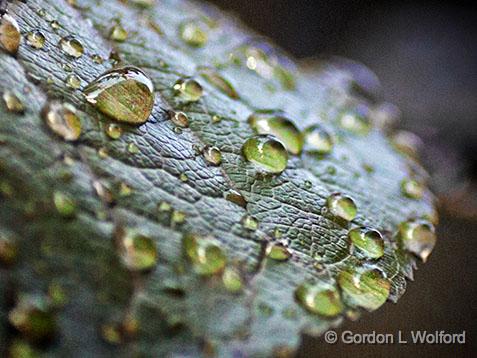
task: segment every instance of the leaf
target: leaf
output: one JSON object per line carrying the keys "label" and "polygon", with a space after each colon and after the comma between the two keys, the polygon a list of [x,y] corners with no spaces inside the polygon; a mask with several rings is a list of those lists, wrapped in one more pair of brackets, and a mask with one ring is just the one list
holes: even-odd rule
{"label": "leaf", "polygon": [[[318,334],[340,323],[350,307],[334,319],[308,312],[294,300],[297,287],[304,283],[336,288],[337,277],[368,267],[377,268],[387,277],[376,294],[344,303],[361,302],[367,309],[375,309],[387,295],[387,282],[391,283],[389,299],[395,302],[403,293],[416,261],[405,251],[395,235],[401,222],[433,213],[432,196],[427,190],[420,201],[401,195],[401,181],[416,174],[417,163],[396,153],[381,129],[360,126],[346,129],[338,123],[351,104],[375,108],[380,103],[366,99],[354,90],[358,83],[346,68],[329,63],[313,71],[299,71],[293,61],[214,8],[183,1],[162,1],[151,7],[135,6],[148,1],[69,1],[33,1],[9,3],[9,14],[17,20],[24,38],[16,57],[0,52],[0,92],[13,91],[25,106],[25,114],[9,112],[3,104],[0,108],[0,185],[1,190],[0,221],[1,235],[18,245],[17,263],[1,269],[0,338],[10,352],[28,348],[56,356],[75,355],[90,356],[138,354],[148,356],[192,356],[214,354],[221,356],[266,356],[296,348],[302,332]],[[329,155],[306,152],[289,158],[287,169],[281,175],[259,176],[255,167],[243,159],[241,145],[254,134],[246,119],[255,111],[270,109],[284,111],[301,131],[318,122],[338,139]],[[86,101],[80,90],[111,68],[119,57],[120,63],[140,67],[153,81],[157,97],[150,119],[140,127],[114,123],[115,139],[119,127],[123,134],[114,140],[106,133],[113,120],[100,113]],[[25,294],[49,298],[57,327],[54,343],[38,346],[22,329],[13,329],[8,315]],[[183,251],[183,235],[192,234],[214,237],[227,257],[226,285],[220,273],[209,276],[199,275]],[[76,142],[65,142],[45,125],[41,112],[46,103],[56,98],[75,106],[82,125],[82,134]],[[152,238],[158,253],[157,267],[147,273],[127,270],[138,266],[123,264],[117,238],[130,231]],[[384,235],[384,256],[377,260],[366,260],[352,249],[346,233],[353,226],[369,226]],[[328,196],[338,191],[354,199],[359,213],[351,224],[337,220],[325,210]],[[204,94],[197,102],[186,102],[172,89],[178,79],[192,76],[204,88]],[[191,20],[207,30],[206,43],[199,49],[182,40],[180,28]],[[61,51],[58,44],[64,36],[73,36],[83,45],[84,55],[75,59]],[[196,150],[211,145],[221,150],[221,165],[212,165]],[[25,39],[29,31],[40,31],[46,38],[43,48],[30,47]],[[282,245],[285,238],[288,245],[276,261],[266,257],[268,242]],[[189,127],[177,129],[170,119],[171,110],[185,112]],[[128,35],[123,42],[108,40],[113,27],[121,25]],[[65,79],[74,74],[82,81],[79,91],[68,87]],[[219,73],[209,82],[200,75],[205,65]],[[247,204],[235,194],[235,200],[225,199],[232,191],[241,193]],[[341,294],[362,294],[367,285]],[[366,283],[376,279],[366,275]]]}

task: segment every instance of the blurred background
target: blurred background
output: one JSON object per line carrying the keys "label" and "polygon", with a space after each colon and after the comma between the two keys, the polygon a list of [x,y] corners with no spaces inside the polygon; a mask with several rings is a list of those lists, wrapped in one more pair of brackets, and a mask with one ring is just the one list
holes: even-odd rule
{"label": "blurred background", "polygon": [[463,345],[328,345],[321,339],[305,338],[299,356],[372,357],[400,357],[412,354],[422,357],[470,357],[476,355],[477,258],[477,1],[397,1],[391,2],[328,0],[212,0],[217,6],[234,13],[247,25],[267,36],[297,58],[343,56],[363,63],[376,73],[381,81],[383,99],[397,105],[402,113],[400,127],[417,133],[423,141],[422,162],[432,175],[431,185],[438,196],[441,222],[438,228],[439,242],[428,263],[420,266],[406,292],[397,305],[388,304],[375,313],[365,315],[357,322],[346,322],[339,331],[395,333],[400,330],[408,336],[412,330],[442,331],[459,334],[465,329],[467,343]]}

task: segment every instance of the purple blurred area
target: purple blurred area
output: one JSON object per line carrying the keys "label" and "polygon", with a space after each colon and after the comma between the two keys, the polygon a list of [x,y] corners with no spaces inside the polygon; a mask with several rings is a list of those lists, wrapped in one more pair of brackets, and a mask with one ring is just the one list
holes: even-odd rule
{"label": "purple blurred area", "polygon": [[383,2],[331,0],[288,0],[211,0],[223,9],[232,11],[245,23],[299,58],[341,56],[362,62],[376,73],[382,84],[382,98],[397,105],[403,114],[398,127],[413,131],[424,140],[422,162],[432,175],[431,185],[440,199],[441,223],[438,228],[439,242],[428,263],[420,266],[415,276],[416,283],[410,283],[407,292],[397,305],[390,304],[356,322],[347,322],[343,328],[357,332],[370,332],[391,333],[423,329],[430,331],[443,330],[452,333],[466,331],[467,343],[463,345],[352,346],[340,344],[328,345],[321,339],[305,339],[299,356],[372,357],[400,357],[412,355],[423,357],[472,357],[477,353],[476,307],[477,235],[477,2],[465,1],[390,1]]}

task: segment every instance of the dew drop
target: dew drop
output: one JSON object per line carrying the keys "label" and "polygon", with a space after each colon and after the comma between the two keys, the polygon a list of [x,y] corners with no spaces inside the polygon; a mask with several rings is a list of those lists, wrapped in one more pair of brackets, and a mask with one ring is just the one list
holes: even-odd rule
{"label": "dew drop", "polygon": [[356,134],[363,135],[367,134],[371,128],[371,124],[368,113],[369,111],[366,106],[361,106],[355,109],[357,110],[352,110],[342,113],[339,119],[339,125],[344,129]]}
{"label": "dew drop", "polygon": [[128,33],[126,29],[120,24],[115,24],[112,28],[110,32],[110,39],[114,41],[121,42],[125,42],[128,37]]}
{"label": "dew drop", "polygon": [[217,166],[221,164],[222,159],[222,155],[220,149],[214,146],[206,146],[203,151],[203,154],[206,161],[211,164]]}
{"label": "dew drop", "polygon": [[69,88],[75,89],[79,89],[81,86],[81,80],[78,75],[73,74],[71,74],[67,76],[65,80],[66,84]]}
{"label": "dew drop", "polygon": [[383,256],[384,252],[384,242],[381,233],[375,230],[369,229],[365,227],[359,227],[353,229],[349,231],[348,236],[355,247],[356,247],[368,258],[373,259],[377,259]]}
{"label": "dew drop", "polygon": [[187,182],[189,179],[187,174],[185,173],[181,173],[179,177],[179,179],[183,182]]}
{"label": "dew drop", "polygon": [[258,228],[259,224],[257,219],[252,216],[248,215],[245,215],[242,219],[242,225],[248,230],[252,231],[256,231]]}
{"label": "dew drop", "polygon": [[124,265],[131,271],[142,271],[140,272],[148,271],[155,267],[158,259],[158,254],[156,246],[153,240],[149,237],[133,230],[124,229],[119,234],[119,250],[121,259]]}
{"label": "dew drop", "polygon": [[51,28],[56,31],[60,28],[60,23],[56,20],[52,20],[50,23]]}
{"label": "dew drop", "polygon": [[189,126],[189,120],[187,115],[183,112],[176,112],[172,111],[169,113],[171,121],[176,125],[182,128],[185,128]]}
{"label": "dew drop", "polygon": [[338,276],[338,283],[341,288],[343,299],[347,305],[354,307],[358,306],[370,311],[374,311],[385,303],[389,295],[391,286],[390,281],[384,277],[382,272],[376,269],[364,269],[366,268],[355,269],[351,269],[341,271]]}
{"label": "dew drop", "polygon": [[6,91],[5,93],[4,91],[2,98],[5,104],[8,111],[19,114],[24,113],[25,109],[23,102],[22,102],[16,94],[10,91]]}
{"label": "dew drop", "polygon": [[356,217],[357,213],[357,208],[355,203],[353,199],[348,196],[343,195],[339,193],[334,193],[328,197],[327,202],[327,206],[331,214],[336,217],[343,220],[347,221],[351,221]]}
{"label": "dew drop", "polygon": [[213,115],[215,116],[212,116],[212,123],[217,124],[215,123],[219,123],[222,119],[220,116],[216,115]]}
{"label": "dew drop", "polygon": [[425,262],[435,246],[436,238],[434,226],[430,223],[424,220],[409,220],[411,221],[404,222],[400,224],[398,236],[405,249],[421,258]]}
{"label": "dew drop", "polygon": [[230,82],[227,80],[215,70],[211,68],[206,67],[201,69],[200,73],[203,78],[208,82],[225,94],[231,98],[236,99],[240,98],[238,94]]}
{"label": "dew drop", "polygon": [[279,113],[274,113],[270,114],[261,112],[257,112],[248,117],[248,122],[252,129],[258,134],[268,134],[273,135],[279,139],[285,146],[289,152],[296,155],[301,153],[304,143],[303,136],[291,120],[290,120]]}
{"label": "dew drop", "polygon": [[153,84],[151,80],[144,72],[137,68],[132,66],[127,66],[114,69],[105,73],[100,76],[86,87],[83,92],[87,101],[94,105],[100,111],[115,120],[132,124],[141,124],[147,121],[152,111],[155,98]]}
{"label": "dew drop", "polygon": [[13,265],[16,261],[18,256],[18,246],[15,240],[5,234],[0,233],[0,264],[5,266],[9,266]]}
{"label": "dew drop", "polygon": [[241,193],[236,190],[232,189],[225,193],[225,199],[228,201],[240,206],[244,208],[247,206],[247,203],[245,199]]}
{"label": "dew drop", "polygon": [[391,140],[392,145],[401,153],[408,156],[413,158],[417,158],[419,151],[423,144],[422,140],[415,134],[411,132],[405,131],[399,131],[394,134]]}
{"label": "dew drop", "polygon": [[102,339],[107,343],[111,345],[119,345],[122,343],[123,339],[120,329],[121,328],[118,324],[114,323],[109,323],[101,325],[100,332]]}
{"label": "dew drop", "polygon": [[75,58],[79,58],[83,55],[84,51],[83,45],[77,39],[72,36],[67,36],[63,38],[62,38],[59,43],[61,50],[69,56]]}
{"label": "dew drop", "polygon": [[305,150],[311,153],[315,153],[319,155],[324,155],[328,154],[332,151],[333,147],[333,141],[331,135],[324,129],[319,125],[313,125],[305,130],[304,132]]}
{"label": "dew drop", "polygon": [[292,255],[291,251],[288,248],[282,244],[278,243],[268,244],[265,253],[267,257],[273,260],[278,261],[285,261],[289,259]]}
{"label": "dew drop", "polygon": [[59,191],[55,191],[53,195],[53,202],[58,213],[62,216],[68,218],[70,218],[74,216],[76,212],[76,204],[74,200],[67,194]]}
{"label": "dew drop", "polygon": [[99,64],[100,64],[104,63],[104,59],[99,55],[98,54],[94,54],[91,56],[91,60],[92,59],[94,63]]}
{"label": "dew drop", "polygon": [[222,275],[222,280],[223,284],[227,291],[231,292],[232,293],[236,293],[240,292],[243,288],[243,281],[241,277],[239,272],[234,268],[230,267],[226,267]]}
{"label": "dew drop", "polygon": [[171,218],[171,222],[176,225],[179,224],[179,225],[184,223],[186,219],[186,213],[182,212],[184,211],[174,210],[172,213]]}
{"label": "dew drop", "polygon": [[317,284],[303,283],[295,289],[295,298],[301,306],[310,312],[325,317],[334,317],[340,314],[344,308],[337,288],[329,284],[321,283]]}
{"label": "dew drop", "polygon": [[217,240],[209,237],[202,237],[192,234],[188,234],[183,237],[183,247],[185,255],[192,264],[196,272],[201,275],[213,275],[223,270],[226,264],[227,259]]}
{"label": "dew drop", "polygon": [[112,139],[118,139],[121,137],[122,133],[122,127],[115,123],[111,123],[109,124],[108,124],[105,131],[108,136]]}
{"label": "dew drop", "polygon": [[203,88],[198,82],[191,78],[181,78],[175,82],[173,87],[175,94],[185,101],[190,102],[195,102],[199,100],[203,95]]}
{"label": "dew drop", "polygon": [[196,21],[191,21],[180,24],[179,31],[181,39],[187,44],[194,47],[203,47],[207,42],[208,38],[207,33],[204,28],[204,25]]}
{"label": "dew drop", "polygon": [[258,135],[247,139],[242,148],[242,152],[246,160],[252,163],[261,171],[267,173],[278,174],[285,170],[288,162],[288,155],[284,145],[276,137],[269,135]]}
{"label": "dew drop", "polygon": [[409,198],[414,199],[420,199],[423,197],[424,191],[424,186],[419,182],[413,179],[406,179],[401,182],[401,191],[403,195]]}
{"label": "dew drop", "polygon": [[100,199],[109,204],[113,202],[114,198],[110,188],[107,184],[100,181],[94,181],[93,184],[93,188]]}
{"label": "dew drop", "polygon": [[121,182],[119,186],[119,195],[122,197],[127,197],[131,195],[133,191],[133,189],[127,184],[123,182]]}
{"label": "dew drop", "polygon": [[82,128],[80,120],[76,113],[76,108],[70,104],[62,103],[58,101],[53,101],[46,104],[42,111],[42,117],[49,128],[55,133],[67,141],[75,141],[80,137]]}
{"label": "dew drop", "polygon": [[172,210],[172,208],[171,204],[165,201],[161,201],[158,205],[158,211],[161,212],[168,212]]}
{"label": "dew drop", "polygon": [[8,14],[4,14],[4,15],[0,17],[0,47],[7,51],[8,53],[12,54],[16,54],[20,45],[21,37],[20,29],[15,19]]}
{"label": "dew drop", "polygon": [[46,40],[45,35],[44,37],[43,33],[38,30],[34,30],[27,33],[26,40],[27,40],[27,44],[36,49],[40,49],[44,47]]}

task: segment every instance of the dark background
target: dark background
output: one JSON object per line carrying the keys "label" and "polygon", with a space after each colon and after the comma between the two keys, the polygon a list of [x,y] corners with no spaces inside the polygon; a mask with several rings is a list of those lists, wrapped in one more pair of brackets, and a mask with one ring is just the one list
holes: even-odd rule
{"label": "dark background", "polygon": [[321,339],[305,338],[299,356],[304,357],[316,356],[355,357],[399,357],[413,355],[421,357],[477,357],[476,334],[476,315],[477,295],[475,274],[477,267],[477,13],[477,6],[470,1],[412,2],[401,1],[383,2],[331,0],[288,1],[284,0],[213,0],[219,7],[235,12],[246,24],[270,38],[298,58],[339,55],[360,61],[373,70],[381,80],[384,99],[399,106],[402,112],[400,127],[418,133],[425,145],[422,154],[423,163],[432,174],[432,188],[439,198],[441,222],[438,228],[439,242],[428,263],[420,266],[406,293],[397,305],[388,304],[375,313],[365,315],[357,322],[346,322],[339,331],[395,333],[400,330],[408,336],[412,330],[445,331],[452,334],[466,331],[466,345],[383,345],[370,346],[328,345]]}

